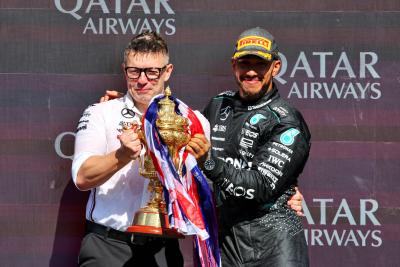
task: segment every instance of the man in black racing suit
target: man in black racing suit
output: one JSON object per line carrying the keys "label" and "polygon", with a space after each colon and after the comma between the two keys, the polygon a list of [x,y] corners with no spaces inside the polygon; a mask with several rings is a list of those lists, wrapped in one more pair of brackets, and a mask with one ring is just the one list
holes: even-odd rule
{"label": "man in black racing suit", "polygon": [[239,92],[225,92],[213,98],[204,111],[206,118],[210,121],[212,146],[209,160],[204,163],[204,171],[208,178],[213,181],[219,205],[219,226],[221,234],[220,239],[223,266],[308,266],[308,254],[302,224],[296,213],[287,206],[287,201],[295,193],[294,188],[308,158],[310,147],[310,132],[301,114],[281,98],[273,81],[273,77],[279,73],[280,62],[276,43],[272,35],[264,29],[258,27],[243,32],[239,37],[232,60],[233,71],[239,87]]}

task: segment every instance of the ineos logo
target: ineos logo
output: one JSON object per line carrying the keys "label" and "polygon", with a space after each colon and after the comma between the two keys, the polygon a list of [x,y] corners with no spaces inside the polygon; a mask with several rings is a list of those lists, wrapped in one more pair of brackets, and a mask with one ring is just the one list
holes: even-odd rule
{"label": "ineos logo", "polygon": [[230,183],[226,189],[224,190],[226,191],[232,195],[238,197],[243,197],[247,199],[254,199],[254,195],[255,191],[254,189],[247,189],[241,186],[237,186],[235,187],[233,183]]}
{"label": "ineos logo", "polygon": [[133,110],[126,108],[125,108],[121,110],[121,113],[124,118],[134,118],[135,116],[135,112]]}

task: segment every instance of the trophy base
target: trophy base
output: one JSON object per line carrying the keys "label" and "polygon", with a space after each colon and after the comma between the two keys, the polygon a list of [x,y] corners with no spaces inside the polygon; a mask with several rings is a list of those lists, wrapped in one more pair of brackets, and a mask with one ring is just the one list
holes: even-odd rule
{"label": "trophy base", "polygon": [[168,219],[167,214],[160,212],[149,211],[144,209],[142,209],[135,214],[134,221],[133,225],[127,228],[126,232],[134,233],[138,235],[151,236],[161,238],[184,238],[184,235],[180,234],[174,229],[169,228]]}
{"label": "trophy base", "polygon": [[149,236],[161,238],[166,238],[183,239],[185,235],[179,234],[176,230],[167,228],[159,228],[151,226],[147,226],[133,225],[135,226],[128,227],[126,231],[134,234],[137,235]]}

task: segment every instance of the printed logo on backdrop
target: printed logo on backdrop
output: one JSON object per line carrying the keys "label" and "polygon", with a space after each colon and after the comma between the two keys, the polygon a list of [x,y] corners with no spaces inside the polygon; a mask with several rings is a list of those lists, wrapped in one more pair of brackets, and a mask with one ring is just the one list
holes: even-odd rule
{"label": "printed logo on backdrop", "polygon": [[380,80],[381,78],[377,70],[378,54],[371,51],[363,52],[359,52],[356,57],[350,57],[345,51],[339,52],[310,52],[300,51],[294,61],[288,61],[284,54],[279,53],[282,63],[281,70],[274,79],[279,83],[288,87],[288,93],[287,98],[311,99],[369,99],[376,100],[382,97],[381,85]]}
{"label": "printed logo on backdrop", "polygon": [[54,4],[57,10],[62,13],[67,15],[83,24],[82,33],[87,34],[103,35],[136,34],[140,33],[146,30],[153,31],[167,35],[174,35],[176,31],[175,22],[175,13],[171,5],[168,0],[129,0],[125,1],[119,0],[112,1],[100,0],[92,0],[88,1],[78,0],[71,1],[61,0],[54,0]]}
{"label": "printed logo on backdrop", "polygon": [[377,200],[373,199],[361,199],[355,203],[350,203],[345,198],[341,199],[313,199],[312,206],[317,208],[310,211],[305,200],[303,203],[303,209],[306,220],[309,226],[305,228],[304,232],[308,246],[349,247],[379,247],[383,245],[382,232],[382,226],[378,218],[378,214],[379,205]]}

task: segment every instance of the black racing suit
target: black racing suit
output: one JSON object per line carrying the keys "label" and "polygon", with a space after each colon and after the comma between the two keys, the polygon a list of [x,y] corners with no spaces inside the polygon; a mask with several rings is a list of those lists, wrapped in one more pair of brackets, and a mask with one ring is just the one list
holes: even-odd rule
{"label": "black racing suit", "polygon": [[294,188],[308,158],[310,147],[310,132],[301,114],[282,99],[274,85],[273,89],[254,103],[245,103],[240,100],[238,93],[228,92],[223,93],[213,98],[204,111],[206,118],[210,121],[212,149],[211,160],[206,161],[205,173],[209,179],[213,181],[219,207],[219,222],[222,259],[223,266],[308,266],[308,254],[302,225],[298,216],[287,205],[287,201],[295,193]]}

